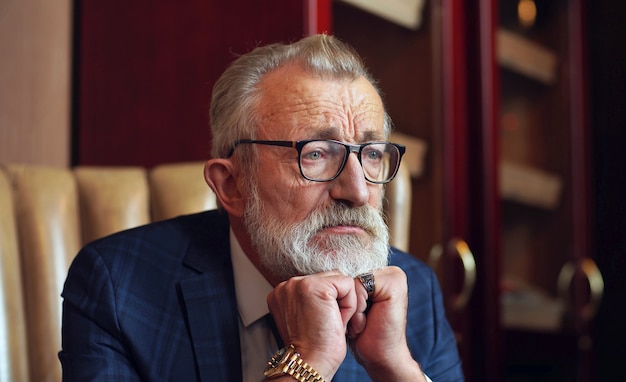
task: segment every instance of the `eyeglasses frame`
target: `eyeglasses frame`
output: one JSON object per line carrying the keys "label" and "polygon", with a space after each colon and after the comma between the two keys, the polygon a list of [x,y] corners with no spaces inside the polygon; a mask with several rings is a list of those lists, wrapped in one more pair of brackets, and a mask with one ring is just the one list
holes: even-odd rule
{"label": "eyeglasses frame", "polygon": [[[398,164],[393,173],[388,180],[382,181],[374,181],[369,179],[363,170],[364,178],[370,182],[376,184],[385,184],[391,182],[396,176],[403,156],[406,150],[406,146],[397,143],[382,141],[369,142],[361,144],[352,144],[341,142],[336,140],[322,139],[313,139],[297,141],[265,140],[258,140],[242,139],[234,142],[232,146],[227,153],[226,158],[230,158],[233,154],[236,147],[241,144],[257,144],[271,146],[287,147],[296,148],[298,155],[298,165],[302,176],[309,181],[320,182],[330,182],[337,178],[343,171],[347,162],[348,158],[351,153],[356,153],[360,164],[362,166],[361,154],[364,147],[374,144],[390,144],[397,148],[399,153]],[[342,163],[334,177],[324,180],[318,180],[307,177],[304,173],[301,166],[301,155],[302,149],[306,144],[317,141],[327,141],[339,144],[346,148],[346,153]]]}

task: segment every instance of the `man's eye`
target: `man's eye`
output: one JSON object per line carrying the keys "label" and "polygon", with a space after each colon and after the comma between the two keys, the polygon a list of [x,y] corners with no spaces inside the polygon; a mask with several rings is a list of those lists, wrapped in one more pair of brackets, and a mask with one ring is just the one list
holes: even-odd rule
{"label": "man's eye", "polygon": [[317,150],[319,151],[312,151],[306,154],[305,156],[307,160],[318,160],[322,158],[322,154],[321,151]]}
{"label": "man's eye", "polygon": [[382,153],[378,152],[380,151],[373,150],[369,150],[371,151],[366,152],[366,155],[367,159],[373,161],[378,160],[382,157]]}

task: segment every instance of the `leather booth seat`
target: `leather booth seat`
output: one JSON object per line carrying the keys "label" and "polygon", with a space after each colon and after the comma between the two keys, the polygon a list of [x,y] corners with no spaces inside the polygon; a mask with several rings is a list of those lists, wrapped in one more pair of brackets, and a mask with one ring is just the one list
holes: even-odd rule
{"label": "leather booth seat", "polygon": [[[149,169],[138,167],[88,167],[62,168],[33,165],[0,165],[0,381],[61,381],[61,370],[57,355],[61,345],[61,292],[68,268],[74,256],[83,245],[90,241],[117,231],[183,214],[216,208],[215,196],[203,180],[203,162],[165,164]],[[396,180],[388,185],[386,207],[393,245],[406,250],[408,246],[411,191],[411,181],[408,169],[402,166]]]}

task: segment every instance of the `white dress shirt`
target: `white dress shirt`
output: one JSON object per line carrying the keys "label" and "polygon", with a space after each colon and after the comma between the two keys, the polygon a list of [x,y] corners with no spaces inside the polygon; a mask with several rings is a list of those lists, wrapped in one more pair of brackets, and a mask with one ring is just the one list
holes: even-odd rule
{"label": "white dress shirt", "polygon": [[242,374],[244,382],[256,382],[264,380],[263,372],[268,361],[278,350],[273,333],[267,322],[264,318],[269,312],[266,299],[273,287],[250,261],[241,248],[234,234],[231,229],[230,236],[231,254],[235,283],[237,303],[239,314],[239,327],[242,358]]}

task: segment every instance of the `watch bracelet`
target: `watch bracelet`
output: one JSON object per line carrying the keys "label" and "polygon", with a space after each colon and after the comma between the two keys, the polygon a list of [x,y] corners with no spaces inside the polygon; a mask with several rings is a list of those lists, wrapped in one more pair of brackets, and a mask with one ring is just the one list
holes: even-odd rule
{"label": "watch bracelet", "polygon": [[295,352],[291,356],[285,368],[287,374],[288,374],[295,379],[300,382],[325,382],[322,376],[300,357],[299,353]]}

